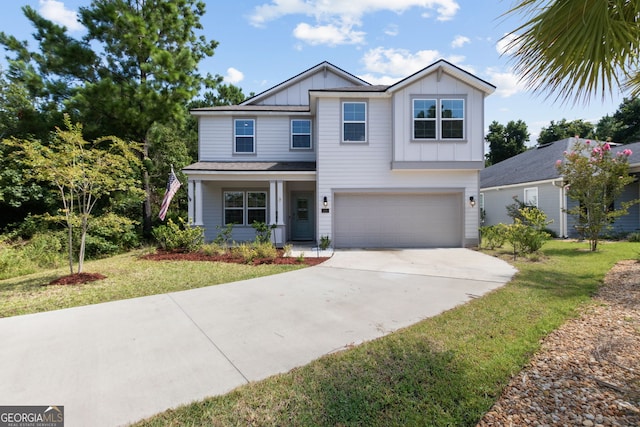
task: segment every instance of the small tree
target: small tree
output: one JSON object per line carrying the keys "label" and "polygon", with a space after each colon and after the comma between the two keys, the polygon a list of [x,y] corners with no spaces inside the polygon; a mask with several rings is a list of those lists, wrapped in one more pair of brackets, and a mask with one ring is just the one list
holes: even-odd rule
{"label": "small tree", "polygon": [[633,177],[629,175],[628,157],[633,153],[628,149],[620,150],[616,155],[612,154],[609,143],[583,141],[577,137],[571,152],[565,152],[564,160],[557,160],[556,165],[559,172],[564,178],[568,197],[578,202],[576,206],[565,211],[577,217],[582,227],[585,238],[590,241],[590,251],[596,251],[601,233],[617,218],[628,213],[628,208],[639,201],[620,202],[618,207],[614,206],[614,202],[621,194],[625,186],[633,182]]}
{"label": "small tree", "polygon": [[134,178],[136,169],[139,165],[138,154],[123,140],[113,137],[98,138],[91,145],[82,138],[82,124],[73,125],[68,115],[64,117],[66,131],[57,127],[50,144],[44,145],[40,141],[22,140],[14,140],[7,142],[21,149],[15,153],[23,156],[25,165],[29,168],[28,173],[34,179],[52,184],[58,190],[62,207],[61,211],[68,231],[68,253],[70,273],[74,273],[73,263],[74,229],[79,228],[80,236],[80,245],[78,255],[78,273],[82,272],[85,253],[86,238],[93,210],[98,201],[116,192],[127,192],[130,197],[143,199],[144,193],[138,189],[139,181]]}

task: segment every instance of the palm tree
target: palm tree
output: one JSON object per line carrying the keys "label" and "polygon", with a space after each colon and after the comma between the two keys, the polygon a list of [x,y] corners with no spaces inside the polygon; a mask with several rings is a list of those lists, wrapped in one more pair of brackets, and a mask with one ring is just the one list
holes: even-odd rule
{"label": "palm tree", "polygon": [[530,89],[535,91],[547,90],[561,101],[587,102],[594,95],[600,93],[603,99],[615,89],[629,90],[631,97],[640,96],[640,75],[639,58],[640,36],[640,0],[522,0],[504,15],[524,15],[528,21],[504,37],[509,40],[507,52],[514,56],[515,70]]}

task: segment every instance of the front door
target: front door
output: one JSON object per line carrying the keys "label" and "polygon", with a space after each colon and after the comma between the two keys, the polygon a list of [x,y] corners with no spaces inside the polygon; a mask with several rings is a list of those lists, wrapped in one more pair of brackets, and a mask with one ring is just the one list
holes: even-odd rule
{"label": "front door", "polygon": [[292,211],[291,236],[292,240],[314,240],[314,201],[312,193],[297,193],[293,192],[291,197],[292,202],[291,213]]}

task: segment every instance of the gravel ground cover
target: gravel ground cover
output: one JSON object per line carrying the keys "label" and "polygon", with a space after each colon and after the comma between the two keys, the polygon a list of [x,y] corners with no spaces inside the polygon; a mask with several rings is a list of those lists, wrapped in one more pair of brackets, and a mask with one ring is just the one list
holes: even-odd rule
{"label": "gravel ground cover", "polygon": [[526,368],[513,378],[501,397],[479,423],[478,427],[499,426],[640,426],[640,261],[627,260],[619,263],[606,275],[605,282],[594,299],[595,304],[585,307],[579,317],[568,322],[545,338],[541,349]]}

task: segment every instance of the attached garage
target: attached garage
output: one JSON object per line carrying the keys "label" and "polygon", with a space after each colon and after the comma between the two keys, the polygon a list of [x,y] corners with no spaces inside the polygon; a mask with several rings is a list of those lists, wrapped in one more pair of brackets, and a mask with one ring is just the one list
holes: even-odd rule
{"label": "attached garage", "polygon": [[334,198],[334,244],[336,248],[390,248],[461,247],[463,242],[463,197],[461,193],[376,193],[335,193]]}

